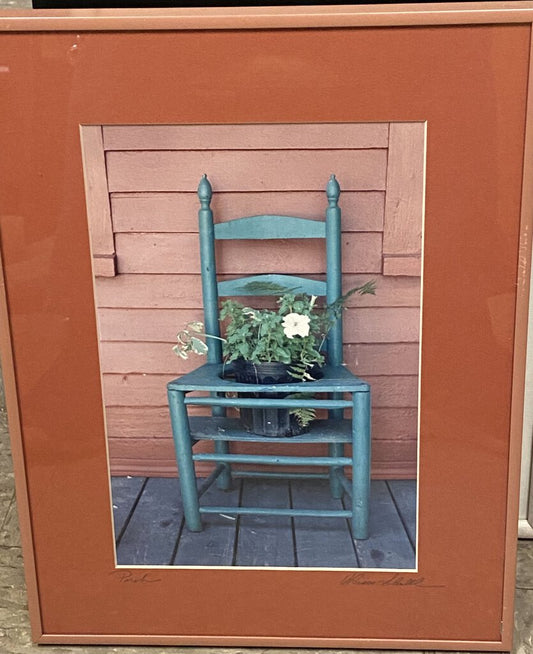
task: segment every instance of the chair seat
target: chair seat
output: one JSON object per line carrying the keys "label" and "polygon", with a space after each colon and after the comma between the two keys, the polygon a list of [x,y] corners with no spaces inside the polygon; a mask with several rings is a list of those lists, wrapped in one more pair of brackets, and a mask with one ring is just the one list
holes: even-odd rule
{"label": "chair seat", "polygon": [[254,393],[339,393],[368,392],[370,388],[369,384],[357,377],[345,366],[331,366],[327,365],[322,368],[323,376],[320,380],[305,382],[296,380],[290,383],[282,384],[249,384],[236,382],[232,377],[232,365],[207,363],[191,372],[169,382],[167,386],[169,391],[182,391],[186,392],[195,391]]}

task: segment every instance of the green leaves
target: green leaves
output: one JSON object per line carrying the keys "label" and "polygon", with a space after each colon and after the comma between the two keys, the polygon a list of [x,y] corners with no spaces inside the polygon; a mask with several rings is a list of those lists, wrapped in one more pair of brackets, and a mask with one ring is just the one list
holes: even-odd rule
{"label": "green leaves", "polygon": [[[225,340],[216,336],[203,333],[204,325],[201,321],[192,321],[187,323],[184,329],[177,333],[177,344],[172,349],[180,358],[187,360],[190,352],[200,355],[206,355],[208,351],[208,345],[199,337],[208,338],[214,338],[218,340]],[[193,335],[193,333],[198,334],[198,336]]]}
{"label": "green leaves", "polygon": [[329,324],[328,330],[332,327],[336,320],[340,317],[348,299],[356,293],[360,295],[369,294],[375,295],[376,285],[375,280],[372,280],[360,286],[351,289],[334,302],[327,306],[325,311],[326,319]]}
{"label": "green leaves", "polygon": [[[223,345],[224,358],[229,362],[241,357],[254,363],[277,361],[291,364],[291,373],[296,379],[307,380],[312,379],[309,375],[309,370],[314,364],[322,365],[325,358],[320,351],[329,331],[339,317],[348,298],[355,293],[375,293],[375,282],[372,281],[352,289],[332,304],[320,307],[316,304],[317,297],[286,290],[277,300],[278,310],[252,308],[230,299],[223,302],[220,317],[225,326],[226,339]],[[250,290],[260,290],[266,294],[279,289],[279,285],[261,282],[250,283]],[[292,316],[292,326],[287,321]]]}
{"label": "green leaves", "polygon": [[214,338],[222,341],[225,361],[230,362],[240,358],[256,363],[277,361],[291,365],[290,373],[293,377],[304,381],[313,379],[309,372],[314,365],[322,365],[325,360],[321,350],[329,331],[340,316],[347,300],[354,294],[375,294],[375,282],[371,281],[350,290],[335,302],[325,306],[317,306],[317,297],[295,292],[274,283],[264,282],[249,282],[249,291],[262,291],[265,295],[281,293],[277,301],[277,310],[252,308],[232,299],[225,300],[221,305],[220,318],[225,328],[225,338],[203,333],[204,325],[199,321],[189,322],[177,335],[177,344],[172,350],[183,359],[187,359],[190,352],[203,356],[209,351],[205,339]]}
{"label": "green leaves", "polygon": [[208,351],[208,346],[202,341],[196,337],[191,337],[190,342],[191,349],[195,354],[200,355],[206,355]]}
{"label": "green leaves", "polygon": [[251,281],[243,285],[243,290],[251,295],[281,295],[290,291],[293,290],[275,282],[259,281]]}
{"label": "green leaves", "polygon": [[[297,407],[289,409],[289,414],[294,416],[302,429],[306,427],[316,418],[316,409],[312,407]],[[295,393],[287,395],[287,399],[313,399],[313,394],[309,393]]]}
{"label": "green leaves", "polygon": [[[324,337],[321,322],[314,313],[316,297],[290,292],[286,292],[277,299],[278,309],[253,309],[230,299],[223,302],[220,315],[225,327],[226,340],[223,346],[224,358],[229,362],[241,357],[254,363],[278,361],[292,365],[294,376],[300,379],[306,378],[307,368],[317,363],[322,364],[324,360],[320,350]],[[309,328],[287,329],[286,316],[297,315],[301,322],[305,321]]]}

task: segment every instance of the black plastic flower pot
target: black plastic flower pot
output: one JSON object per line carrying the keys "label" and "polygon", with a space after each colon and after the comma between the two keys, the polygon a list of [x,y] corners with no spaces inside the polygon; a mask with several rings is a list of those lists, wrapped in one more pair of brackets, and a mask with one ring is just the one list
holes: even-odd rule
{"label": "black plastic flower pot", "polygon": [[[295,416],[290,414],[289,409],[268,407],[252,408],[240,407],[240,419],[244,428],[251,433],[273,438],[285,438],[295,436],[306,430],[299,423]],[[264,362],[257,364],[243,360],[237,360],[234,367],[236,381],[240,383],[255,384],[279,384],[293,382],[294,378],[288,373],[289,365],[279,362]],[[245,393],[242,397],[252,397],[278,399],[286,397],[288,393]]]}

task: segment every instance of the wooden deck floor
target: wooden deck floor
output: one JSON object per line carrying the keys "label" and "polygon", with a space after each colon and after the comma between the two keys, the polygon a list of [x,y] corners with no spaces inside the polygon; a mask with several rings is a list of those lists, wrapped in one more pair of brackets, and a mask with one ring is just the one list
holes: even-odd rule
{"label": "wooden deck floor", "polygon": [[[416,509],[416,481],[372,481],[370,539],[353,541],[348,520],[341,518],[296,518],[272,516],[257,516],[203,515],[204,529],[199,533],[190,533],[184,524],[178,479],[174,478],[114,477],[112,481],[113,503],[118,565],[331,567],[411,569],[415,567]],[[245,480],[236,480],[232,491],[220,491],[213,485],[202,498],[202,503],[218,505],[244,505],[304,508],[343,508],[342,500],[331,499],[327,481]]]}

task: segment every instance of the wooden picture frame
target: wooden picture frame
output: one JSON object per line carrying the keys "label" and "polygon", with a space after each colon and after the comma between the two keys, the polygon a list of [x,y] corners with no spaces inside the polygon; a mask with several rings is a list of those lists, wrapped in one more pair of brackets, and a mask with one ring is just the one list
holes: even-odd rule
{"label": "wooden picture frame", "polygon": [[[4,12],[0,17],[0,78],[10,99],[0,117],[2,201],[0,224],[2,267],[2,353],[33,634],[38,643],[62,643],[498,650],[511,648],[514,576],[533,197],[530,64],[533,2],[445,5],[45,11]],[[381,570],[170,567],[116,567],[92,268],[113,276],[115,259],[109,232],[99,232],[101,249],[91,253],[87,201],[80,131],[94,125],[203,125],[371,123],[424,123],[427,129],[422,334],[419,402],[418,569],[400,574]]]}

